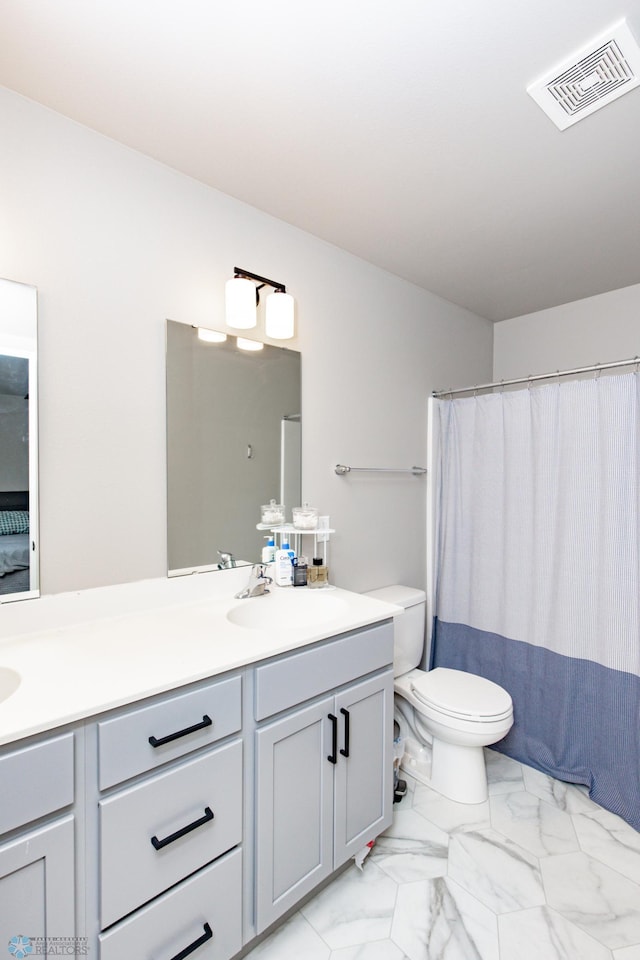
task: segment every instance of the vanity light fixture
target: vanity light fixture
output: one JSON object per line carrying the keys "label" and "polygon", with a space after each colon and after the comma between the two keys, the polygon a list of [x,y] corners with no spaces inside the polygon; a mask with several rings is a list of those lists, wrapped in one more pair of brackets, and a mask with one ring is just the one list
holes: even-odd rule
{"label": "vanity light fixture", "polygon": [[264,345],[262,342],[248,339],[247,338],[237,337],[237,347],[242,350],[249,351],[259,351],[263,349]]}
{"label": "vanity light fixture", "polygon": [[206,328],[198,327],[197,330],[197,335],[200,340],[207,343],[224,343],[227,339],[227,335],[224,333]]}
{"label": "vanity light fixture", "polygon": [[266,302],[265,327],[266,336],[275,339],[291,339],[294,334],[294,298],[282,288],[269,295]]}
{"label": "vanity light fixture", "polygon": [[262,287],[269,286],[274,288],[274,292],[269,294],[266,301],[265,324],[265,335],[273,339],[288,339],[294,336],[294,298],[286,292],[285,285],[236,267],[233,278],[227,281],[225,290],[226,320],[227,325],[236,329],[249,329],[257,325],[257,306],[259,302],[259,292]]}
{"label": "vanity light fixture", "polygon": [[234,278],[227,281],[225,288],[225,317],[227,326],[237,329],[249,329],[257,326],[257,311],[258,293],[254,283],[236,270]]}

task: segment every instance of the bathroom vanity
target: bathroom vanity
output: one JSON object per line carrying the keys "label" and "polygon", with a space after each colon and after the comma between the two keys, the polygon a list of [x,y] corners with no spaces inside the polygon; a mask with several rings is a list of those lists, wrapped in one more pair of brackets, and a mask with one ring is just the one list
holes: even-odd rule
{"label": "bathroom vanity", "polygon": [[20,686],[0,703],[0,937],[24,936],[74,942],[76,952],[111,960],[132,954],[170,960],[190,956],[226,960],[246,946],[390,824],[392,807],[393,618],[397,607],[337,589],[315,602],[318,591],[280,590],[264,598],[230,600],[246,572],[234,572],[129,586],[37,601],[49,606],[32,615],[32,631],[0,640],[0,695],[12,669],[21,677]]}

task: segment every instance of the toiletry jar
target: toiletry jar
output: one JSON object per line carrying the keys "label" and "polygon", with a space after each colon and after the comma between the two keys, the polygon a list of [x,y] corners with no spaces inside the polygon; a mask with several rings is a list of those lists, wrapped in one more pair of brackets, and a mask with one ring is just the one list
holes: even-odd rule
{"label": "toiletry jar", "polygon": [[285,505],[276,503],[275,499],[272,499],[269,504],[261,505],[261,523],[264,525],[280,525],[285,523]]}
{"label": "toiletry jar", "polygon": [[292,511],[293,521],[293,526],[299,530],[316,530],[318,522],[318,510],[306,504],[301,507],[294,507]]}

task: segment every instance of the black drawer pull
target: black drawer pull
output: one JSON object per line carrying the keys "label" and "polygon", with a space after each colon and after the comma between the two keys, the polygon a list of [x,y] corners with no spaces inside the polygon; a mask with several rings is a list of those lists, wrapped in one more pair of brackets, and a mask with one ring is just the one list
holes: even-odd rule
{"label": "black drawer pull", "polygon": [[207,941],[213,938],[213,932],[209,924],[206,921],[203,926],[205,933],[202,935],[174,956],[171,960],[183,960]]}
{"label": "black drawer pull", "polygon": [[333,764],[337,764],[337,717],[329,713],[328,717],[332,724],[332,752],[327,758],[328,761]]}
{"label": "black drawer pull", "polygon": [[208,805],[205,809],[204,816],[163,839],[159,840],[156,835],[151,838],[151,843],[156,850],[159,850],[208,822],[214,819],[214,814]]}
{"label": "black drawer pull", "polygon": [[349,758],[350,729],[350,718],[349,711],[341,707],[340,713],[344,716],[345,720],[344,741],[344,748],[340,749],[340,754],[346,758]]}
{"label": "black drawer pull", "polygon": [[205,714],[201,722],[199,722],[189,727],[158,739],[153,735],[148,738],[149,743],[155,748],[204,728],[212,725],[213,722],[209,716]]}

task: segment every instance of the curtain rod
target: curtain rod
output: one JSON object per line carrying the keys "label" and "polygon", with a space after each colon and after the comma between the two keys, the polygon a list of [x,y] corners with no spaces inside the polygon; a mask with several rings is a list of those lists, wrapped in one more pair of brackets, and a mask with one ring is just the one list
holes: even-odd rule
{"label": "curtain rod", "polygon": [[640,356],[629,359],[596,364],[549,373],[505,380],[460,388],[435,391],[431,394],[436,398],[448,397],[458,394],[486,390],[518,384],[529,383],[536,381],[599,371],[619,367],[640,364]]}

